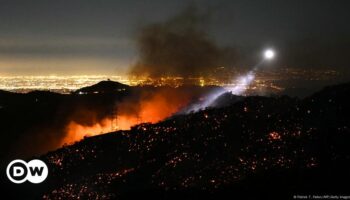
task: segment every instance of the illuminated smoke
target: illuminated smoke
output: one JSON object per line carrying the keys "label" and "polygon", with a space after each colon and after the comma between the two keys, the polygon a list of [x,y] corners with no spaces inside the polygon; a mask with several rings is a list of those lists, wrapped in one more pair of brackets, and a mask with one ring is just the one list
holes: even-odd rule
{"label": "illuminated smoke", "polygon": [[139,94],[131,95],[117,103],[113,116],[106,114],[99,117],[95,116],[103,111],[89,112],[83,109],[78,111],[82,115],[75,115],[73,119],[66,125],[65,132],[65,136],[62,138],[59,146],[66,144],[71,144],[84,138],[90,136],[98,135],[118,130],[129,130],[131,127],[141,123],[155,123],[165,119],[177,112],[188,104],[190,100],[197,96],[196,92],[175,88],[161,87],[163,88],[154,88],[152,89],[142,88]]}
{"label": "illuminated smoke", "polygon": [[255,77],[255,75],[253,71],[251,71],[249,72],[243,76],[239,77],[238,78],[236,83],[235,86],[231,87],[227,87],[226,89],[230,92],[235,95],[240,95],[244,92],[246,91],[247,87],[251,84]]}
{"label": "illuminated smoke", "polygon": [[210,94],[206,97],[204,101],[198,104],[193,105],[188,109],[185,111],[186,113],[193,112],[204,109],[211,106],[215,101],[218,97],[227,92],[230,92],[235,95],[240,95],[244,93],[255,79],[255,75],[254,71],[256,70],[251,70],[246,74],[242,76],[239,76],[234,82],[234,86],[230,87],[225,87],[225,89],[216,91],[216,92]]}
{"label": "illuminated smoke", "polygon": [[248,88],[251,85],[255,78],[255,72],[263,65],[266,60],[271,60],[275,57],[275,53],[273,49],[269,49],[264,52],[264,59],[262,60],[249,71],[249,72],[242,76],[239,76],[234,82],[234,86],[230,87],[226,87],[225,90],[222,90],[209,94],[206,99],[202,102],[198,104],[191,106],[189,106],[191,107],[184,112],[186,113],[191,112],[195,112],[199,110],[204,109],[211,106],[215,101],[219,97],[223,94],[227,92],[229,92],[235,95],[242,95]]}

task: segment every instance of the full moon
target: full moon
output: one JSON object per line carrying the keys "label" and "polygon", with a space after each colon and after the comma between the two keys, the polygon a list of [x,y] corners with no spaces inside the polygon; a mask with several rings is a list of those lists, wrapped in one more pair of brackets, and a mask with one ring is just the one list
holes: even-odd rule
{"label": "full moon", "polygon": [[274,58],[275,54],[275,52],[273,50],[269,49],[265,51],[264,54],[264,58],[268,60],[270,60]]}

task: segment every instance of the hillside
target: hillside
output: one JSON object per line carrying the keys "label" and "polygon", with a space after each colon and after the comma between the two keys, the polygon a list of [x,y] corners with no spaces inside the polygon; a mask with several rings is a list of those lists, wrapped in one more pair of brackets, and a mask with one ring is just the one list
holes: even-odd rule
{"label": "hillside", "polygon": [[84,139],[85,140],[39,157],[49,164],[50,174],[45,183],[39,186],[27,185],[22,188],[24,194],[30,197],[44,197],[50,199],[68,199],[72,198],[93,199],[123,199],[138,198],[169,199],[215,199],[229,195],[233,197],[241,195],[255,199],[262,198],[279,198],[288,199],[297,194],[349,194],[348,186],[341,183],[350,179],[350,154],[349,105],[350,99],[348,92],[350,88],[349,83],[327,88],[309,97],[302,100],[285,96],[276,98],[268,97],[247,97],[227,107],[208,109],[197,113],[177,116],[156,124],[142,124],[134,127],[129,131],[121,131]]}
{"label": "hillside", "polygon": [[130,88],[130,86],[117,82],[116,82],[108,80],[106,81],[102,81],[94,85],[86,87],[81,88],[74,92],[76,94],[81,94],[106,93],[114,93],[123,91],[131,89]]}

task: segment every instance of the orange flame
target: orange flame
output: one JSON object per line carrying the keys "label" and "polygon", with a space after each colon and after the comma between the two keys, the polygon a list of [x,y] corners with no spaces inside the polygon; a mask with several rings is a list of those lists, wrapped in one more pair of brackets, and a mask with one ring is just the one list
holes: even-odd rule
{"label": "orange flame", "polygon": [[[74,121],[72,121],[67,125],[66,130],[66,135],[62,140],[61,144],[70,144],[80,140],[87,136],[93,136],[118,130],[127,130],[136,125],[140,123],[155,123],[160,121],[168,117],[177,112],[180,108],[184,106],[189,102],[190,96],[185,94],[177,94],[171,91],[163,90],[164,91],[159,91],[144,99],[139,102],[137,102],[138,106],[134,105],[128,105],[131,104],[127,101],[119,103],[117,111],[119,112],[113,119],[109,116],[98,122],[97,122],[90,126],[84,125],[79,124]],[[123,110],[126,107],[137,107],[138,109],[132,112]]]}

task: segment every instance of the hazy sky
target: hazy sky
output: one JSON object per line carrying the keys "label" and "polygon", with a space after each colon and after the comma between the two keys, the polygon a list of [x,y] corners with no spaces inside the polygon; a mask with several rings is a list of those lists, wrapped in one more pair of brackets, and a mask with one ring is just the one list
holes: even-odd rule
{"label": "hazy sky", "polygon": [[242,63],[254,63],[254,57],[263,47],[273,47],[280,51],[280,65],[286,65],[304,67],[317,67],[322,65],[337,68],[346,68],[350,43],[349,8],[347,1],[337,0],[235,0],[200,0],[196,1],[182,0],[152,0],[148,1],[122,0],[26,0],[1,0],[0,5],[0,75],[20,75],[29,74],[34,75],[57,74],[117,74],[124,73],[137,58],[137,51],[135,40],[138,29],[144,25],[163,21],[179,13],[191,4],[195,4],[200,11],[209,13],[210,17],[207,28],[210,35],[220,46],[232,46],[238,49],[244,57]]}

